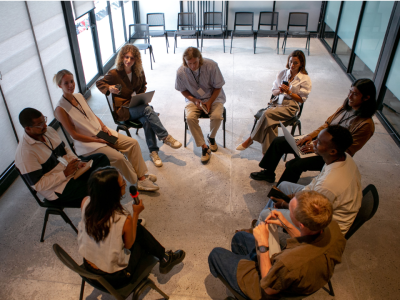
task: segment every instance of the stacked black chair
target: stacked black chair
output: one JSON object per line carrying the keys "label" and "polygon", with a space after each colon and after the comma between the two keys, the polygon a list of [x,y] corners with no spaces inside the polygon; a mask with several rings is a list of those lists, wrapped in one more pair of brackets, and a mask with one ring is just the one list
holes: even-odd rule
{"label": "stacked black chair", "polygon": [[201,32],[201,50],[202,52],[203,42],[203,36],[206,35],[211,36],[222,35],[223,41],[223,50],[225,54],[225,36],[226,32],[225,27],[223,24],[223,17],[221,12],[207,12],[205,13],[204,14],[204,27],[202,31]]}
{"label": "stacked black chair", "polygon": [[[279,13],[277,12],[272,12],[262,11],[264,12],[260,12],[259,20],[258,29],[255,33],[255,39],[254,54],[256,51],[257,37],[272,37],[276,36],[277,38],[277,54],[279,54],[279,42],[280,34],[278,29],[278,25]],[[275,27],[275,30],[272,29]]]}
{"label": "stacked black chair", "polygon": [[155,62],[153,50],[151,43],[150,45],[150,40],[149,25],[145,24],[132,24],[130,25],[129,26],[129,42],[130,44],[131,40],[140,39],[144,39],[144,43],[142,44],[135,44],[136,47],[140,50],[145,50],[145,52],[148,48],[150,53],[150,58],[151,68],[152,70],[152,56],[153,58],[154,63]]}
{"label": "stacked black chair", "polygon": [[162,295],[166,299],[170,298],[156,286],[152,280],[148,278],[153,267],[158,263],[158,259],[150,255],[144,256],[139,262],[134,274],[132,274],[132,278],[138,278],[133,282],[131,282],[122,288],[118,289],[113,288],[103,277],[103,276],[92,273],[86,270],[83,265],[79,266],[58,244],[53,244],[53,250],[62,263],[70,269],[80,275],[82,279],[80,295],[80,300],[82,300],[84,292],[85,282],[89,283],[93,287],[103,292],[110,294],[119,300],[127,299],[130,294],[132,294],[132,299],[138,299],[141,294],[148,288],[152,288]]}
{"label": "stacked black chair", "polygon": [[[234,30],[232,30],[231,35],[231,44],[230,53],[232,53],[232,49],[233,39],[234,36],[253,36],[253,40],[254,54],[255,52],[255,33],[253,29],[254,23],[254,13],[252,12],[236,12],[235,15],[234,26]],[[237,27],[244,27],[247,29],[237,29]]]}
{"label": "stacked black chair", "polygon": [[[308,30],[308,18],[309,14],[304,12],[290,12],[289,15],[287,29],[284,35],[284,40],[282,44],[283,52],[285,55],[285,51],[287,39],[288,36],[296,37],[305,37],[307,38],[306,43],[306,48],[305,46],[306,51],[308,48],[308,56],[310,53],[310,33]],[[303,27],[305,31],[289,31],[290,27]]]}
{"label": "stacked black chair", "polygon": [[196,14],[194,13],[178,13],[177,30],[174,34],[174,55],[175,53],[175,48],[177,48],[177,37],[180,36],[196,36],[197,44],[197,49],[199,46],[198,35],[198,31],[196,25]]}
{"label": "stacked black chair", "polygon": [[[162,37],[164,36],[166,40],[166,46],[167,52],[168,54],[168,50],[169,44],[167,31],[165,29],[165,20],[164,13],[148,13],[147,16],[147,25],[149,25],[149,33],[150,37]],[[152,30],[151,27],[162,27],[162,29]]]}

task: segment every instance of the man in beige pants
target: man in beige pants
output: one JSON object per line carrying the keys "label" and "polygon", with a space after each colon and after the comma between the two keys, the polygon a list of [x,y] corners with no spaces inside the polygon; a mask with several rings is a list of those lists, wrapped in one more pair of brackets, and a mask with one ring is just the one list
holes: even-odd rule
{"label": "man in beige pants", "polygon": [[[183,54],[183,65],[178,69],[176,80],[175,89],[181,92],[184,97],[187,104],[185,110],[187,123],[197,146],[202,148],[202,154],[201,159],[202,163],[207,163],[210,159],[211,151],[216,152],[218,147],[215,141],[215,137],[223,119],[224,105],[226,98],[222,87],[225,83],[224,79],[217,63],[209,59],[203,58],[199,50],[193,47],[188,47]],[[207,135],[209,146],[206,143],[198,120],[204,107],[209,113],[210,119],[210,134]]]}

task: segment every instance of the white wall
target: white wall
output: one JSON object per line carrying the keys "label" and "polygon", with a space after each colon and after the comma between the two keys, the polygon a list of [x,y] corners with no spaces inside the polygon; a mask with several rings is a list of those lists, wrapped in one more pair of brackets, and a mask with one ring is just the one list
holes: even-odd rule
{"label": "white wall", "polygon": [[166,1],[158,0],[143,0],[139,2],[140,18],[140,22],[145,25],[146,21],[146,15],[149,13],[164,13],[165,21],[165,30],[177,30],[177,17],[180,10],[180,1],[170,0]]}

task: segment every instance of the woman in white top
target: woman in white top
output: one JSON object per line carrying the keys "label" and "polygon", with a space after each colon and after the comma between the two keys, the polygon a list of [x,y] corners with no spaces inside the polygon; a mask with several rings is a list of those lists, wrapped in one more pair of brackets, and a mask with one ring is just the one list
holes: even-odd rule
{"label": "woman in white top", "polygon": [[[142,200],[136,205],[129,203],[125,206],[121,205],[120,200],[125,193],[126,183],[120,173],[112,166],[98,169],[92,173],[88,181],[89,197],[84,198],[81,205],[82,219],[78,226],[78,246],[79,252],[84,258],[84,267],[89,271],[103,276],[116,289],[136,280],[133,275],[136,267],[145,253],[158,257],[160,262],[159,269],[162,274],[168,273],[173,267],[181,262],[185,258],[185,253],[182,249],[174,252],[166,250],[138,221],[139,215],[144,209]],[[132,216],[129,210],[133,210]]]}
{"label": "woman in white top", "polygon": [[[154,175],[146,175],[148,171],[142,155],[139,143],[131,137],[128,137],[108,128],[92,111],[83,96],[79,93],[74,93],[75,85],[73,74],[67,70],[60,70],[54,77],[54,82],[62,89],[63,94],[57,105],[55,112],[55,116],[72,138],[77,155],[88,156],[97,153],[102,153],[106,155],[110,161],[111,165],[119,169],[125,178],[132,184],[138,183],[138,189],[146,191],[155,191],[160,188],[154,183],[157,179]],[[109,143],[96,136],[101,130],[110,136],[114,136],[118,138],[116,144]],[[125,159],[124,154],[129,159]]]}
{"label": "woman in white top", "polygon": [[262,144],[262,153],[265,154],[269,146],[278,134],[278,129],[279,121],[284,122],[294,117],[297,113],[299,109],[299,103],[304,103],[307,99],[312,87],[311,80],[306,70],[306,61],[304,53],[300,50],[296,50],[289,55],[287,62],[286,69],[281,71],[277,74],[276,79],[273,84],[272,93],[275,98],[271,100],[268,107],[263,114],[248,139],[235,149],[241,151],[246,149],[252,144],[254,140]]}

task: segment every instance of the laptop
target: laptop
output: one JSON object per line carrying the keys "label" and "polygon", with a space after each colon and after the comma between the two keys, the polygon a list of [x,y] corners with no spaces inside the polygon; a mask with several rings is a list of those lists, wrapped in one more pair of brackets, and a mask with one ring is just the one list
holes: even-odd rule
{"label": "laptop", "polygon": [[155,92],[156,91],[151,91],[149,92],[143,93],[132,96],[131,101],[129,105],[129,108],[138,106],[143,104],[147,104],[151,102],[152,99]]}
{"label": "laptop", "polygon": [[284,125],[280,121],[280,125],[282,129],[286,140],[292,148],[297,155],[301,158],[305,158],[315,156],[317,155],[313,152],[309,153],[305,153],[300,150],[303,145],[300,146],[296,144],[296,142],[304,137],[305,135],[293,137]]}

